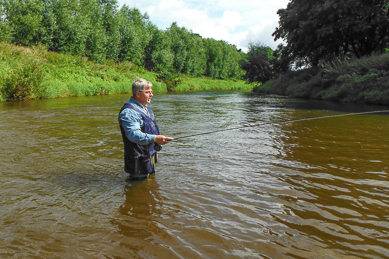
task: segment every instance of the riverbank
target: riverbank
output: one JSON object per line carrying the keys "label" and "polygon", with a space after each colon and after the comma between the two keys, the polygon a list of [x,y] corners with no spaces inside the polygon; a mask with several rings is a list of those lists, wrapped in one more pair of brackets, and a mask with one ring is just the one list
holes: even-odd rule
{"label": "riverbank", "polygon": [[365,58],[340,62],[329,64],[320,68],[312,68],[296,71],[290,71],[283,75],[277,79],[271,80],[260,86],[254,88],[254,92],[266,94],[276,94],[291,97],[356,103],[377,104],[389,104],[389,52],[382,55],[376,55]]}
{"label": "riverbank", "polygon": [[[131,92],[131,84],[136,77],[142,77],[152,82],[154,92],[160,93],[168,91],[167,84],[157,79],[157,74],[128,62],[116,63],[108,60],[104,64],[100,64],[90,61],[85,57],[74,56],[48,51],[44,46],[30,47],[17,46],[4,42],[0,42],[0,101],[11,100],[20,100],[44,98],[54,98],[76,96],[84,96],[123,93],[127,93]],[[169,90],[176,91],[224,90],[251,90],[252,86],[247,84],[241,80],[218,80],[205,77],[197,78],[184,75],[180,75],[179,80],[179,85]]]}

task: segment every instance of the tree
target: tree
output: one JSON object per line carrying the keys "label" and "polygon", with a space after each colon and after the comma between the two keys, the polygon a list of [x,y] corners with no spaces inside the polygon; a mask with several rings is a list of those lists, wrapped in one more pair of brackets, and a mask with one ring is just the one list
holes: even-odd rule
{"label": "tree", "polygon": [[9,21],[7,15],[8,10],[7,9],[5,5],[4,0],[0,0],[0,41],[6,41],[11,42],[13,37],[13,31],[12,26]]}
{"label": "tree", "polygon": [[179,27],[175,21],[167,31],[166,30],[167,35],[170,39],[171,45],[171,49],[174,54],[174,61],[173,65],[175,70],[180,73],[184,73],[190,75],[200,75],[205,72],[206,64],[205,50],[204,46],[202,42],[202,38],[195,34],[194,34],[183,27]]}
{"label": "tree", "polygon": [[205,39],[204,44],[206,48],[207,62],[207,66],[206,75],[215,78],[225,79],[230,78],[239,78],[243,75],[243,71],[240,67],[241,62],[244,58],[244,54],[236,49],[236,47],[227,43],[223,41],[218,41],[214,39]]}
{"label": "tree", "polygon": [[273,74],[273,70],[272,68],[271,61],[273,58],[273,50],[269,47],[263,44],[259,43],[255,44],[256,43],[249,43],[249,50],[247,54],[247,61],[243,62],[242,69],[246,71],[244,78],[251,83],[255,82],[259,83],[263,83],[267,81],[272,78]]}
{"label": "tree", "polygon": [[87,8],[83,8],[83,3],[78,0],[53,0],[53,8],[55,15],[56,30],[54,31],[51,49],[57,52],[63,52],[75,55],[85,55],[85,51],[88,39],[88,29],[91,22],[87,12],[85,13]]}
{"label": "tree", "polygon": [[161,32],[155,25],[151,24],[148,26],[149,30],[148,30],[150,34],[151,38],[147,45],[145,47],[145,55],[144,62],[145,68],[151,71],[155,66],[154,62],[153,61],[153,53],[156,49],[157,44],[158,46],[158,41],[160,38],[160,34],[162,34],[162,30]]}
{"label": "tree", "polygon": [[358,58],[377,52],[382,52],[388,46],[389,40],[389,14],[388,12],[389,0],[344,0],[340,1],[336,0],[292,0],[288,5],[286,9],[281,9],[277,12],[280,17],[279,26],[273,34],[275,40],[282,39],[287,42],[282,51],[282,57],[292,57],[298,66],[308,65],[317,66],[320,62],[330,60],[336,57],[353,55]]}
{"label": "tree", "polygon": [[0,39],[14,43],[30,46],[41,44],[47,46],[49,50],[59,52],[88,57],[92,60],[103,63],[108,59],[115,61],[129,61],[135,64],[160,73],[162,80],[176,79],[181,73],[193,76],[209,75],[214,78],[241,78],[243,72],[239,64],[245,54],[226,42],[206,39],[174,23],[166,30],[160,30],[150,22],[147,14],[142,14],[137,8],[130,8],[125,5],[118,11],[117,0],[0,0]]}
{"label": "tree", "polygon": [[114,59],[118,56],[114,49],[111,48],[108,43],[109,33],[109,23],[112,22],[105,19],[105,15],[111,11],[108,3],[101,2],[92,0],[77,0],[82,3],[80,3],[80,8],[77,12],[77,16],[83,17],[83,23],[79,24],[78,28],[78,32],[82,32],[85,34],[82,42],[80,42],[83,49],[80,49],[78,53],[84,55],[88,57],[92,60],[103,63],[107,57]]}
{"label": "tree", "polygon": [[183,28],[178,27],[176,22],[175,21],[167,31],[169,37],[170,37],[172,44],[171,43],[171,48],[174,54],[174,64],[173,64],[176,71],[181,72],[182,72],[185,66],[185,62],[187,58],[187,49],[186,44],[188,41],[189,34],[187,30]]}
{"label": "tree", "polygon": [[118,61],[121,46],[120,41],[121,39],[119,31],[119,21],[117,13],[118,5],[116,0],[99,0],[100,4],[99,5],[101,9],[101,19],[104,37],[105,37],[104,52],[105,58],[112,59],[110,60]]}
{"label": "tree", "polygon": [[51,0],[44,0],[44,8],[45,8],[42,14],[42,19],[40,24],[39,33],[39,38],[37,43],[40,43],[47,46],[50,50],[52,46],[53,34],[56,29],[55,16],[53,6],[53,1]]}
{"label": "tree", "polygon": [[44,12],[45,8],[43,1],[37,0],[4,0],[0,3],[3,10],[3,17],[0,18],[8,23],[1,26],[5,28],[8,32],[2,37],[11,38],[9,34],[10,31],[12,31],[12,42],[23,45],[28,46],[32,46],[38,43],[40,27],[41,22],[43,18],[42,13]]}
{"label": "tree", "polygon": [[121,9],[118,14],[120,22],[119,29],[121,42],[120,47],[120,60],[125,60],[130,61],[140,66],[145,64],[145,49],[149,42],[153,38],[149,26],[150,26],[148,14],[143,15],[138,9],[134,8],[129,8],[128,6],[124,5]]}
{"label": "tree", "polygon": [[248,51],[247,56],[248,57],[256,55],[262,55],[266,57],[268,59],[272,59],[273,57],[273,50],[268,46],[260,42],[256,43],[250,42],[248,47]]}
{"label": "tree", "polygon": [[202,38],[197,34],[195,34],[191,33],[189,39],[188,37],[188,42],[186,42],[187,52],[187,57],[185,63],[184,70],[183,72],[189,75],[198,76],[202,75],[205,73],[207,64],[206,61],[206,55],[205,51],[206,51]]}
{"label": "tree", "polygon": [[156,72],[167,72],[171,73],[175,71],[174,67],[175,55],[171,48],[172,43],[171,39],[166,31],[156,31],[156,33],[153,37],[154,50],[152,53],[153,70]]}

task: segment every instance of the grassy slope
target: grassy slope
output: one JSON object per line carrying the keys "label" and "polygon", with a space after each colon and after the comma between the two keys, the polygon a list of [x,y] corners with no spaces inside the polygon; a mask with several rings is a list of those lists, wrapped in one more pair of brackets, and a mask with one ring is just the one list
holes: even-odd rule
{"label": "grassy slope", "polygon": [[[150,72],[129,62],[117,63],[108,61],[104,64],[99,64],[89,61],[84,57],[79,57],[47,51],[44,47],[40,46],[32,48],[17,46],[8,43],[0,42],[0,101],[14,99],[18,100],[36,98],[53,98],[73,96],[96,95],[103,94],[126,93],[130,93],[132,81],[137,77],[142,77],[152,82],[154,92],[167,92],[166,83],[156,81],[156,73]],[[247,84],[243,81],[221,80],[216,80],[209,78],[195,78],[182,75],[180,85],[176,87],[175,91],[210,90],[251,90],[252,86]]]}
{"label": "grassy slope", "polygon": [[378,55],[356,60],[340,62],[327,65],[322,68],[312,68],[304,70],[289,72],[274,80],[268,81],[263,85],[254,89],[254,92],[266,93],[283,95],[300,98],[308,98],[325,100],[361,103],[389,104],[389,52],[382,55]]}

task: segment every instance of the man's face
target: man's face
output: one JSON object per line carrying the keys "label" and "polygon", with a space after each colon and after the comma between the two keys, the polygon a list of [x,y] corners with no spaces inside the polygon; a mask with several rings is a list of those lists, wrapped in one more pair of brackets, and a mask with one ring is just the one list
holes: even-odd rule
{"label": "man's face", "polygon": [[149,103],[150,103],[151,99],[151,98],[153,95],[152,90],[152,86],[146,86],[143,92],[137,92],[137,101],[143,105],[144,106]]}

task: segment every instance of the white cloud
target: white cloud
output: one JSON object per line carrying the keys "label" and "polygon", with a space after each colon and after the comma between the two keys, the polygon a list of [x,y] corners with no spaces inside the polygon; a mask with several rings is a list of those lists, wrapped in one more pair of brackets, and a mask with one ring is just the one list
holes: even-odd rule
{"label": "white cloud", "polygon": [[249,42],[257,43],[260,42],[263,44],[267,45],[275,49],[276,47],[280,42],[281,41],[274,42],[274,37],[270,35],[276,30],[275,29],[278,25],[278,21],[273,21],[275,22],[269,23],[264,22],[262,26],[257,25],[253,26],[248,29],[247,34],[245,38],[241,44],[248,46]]}
{"label": "white cloud", "polygon": [[119,5],[127,4],[130,7],[135,7],[148,14],[152,23],[157,25],[161,29],[167,29],[174,21],[180,26],[199,34],[205,38],[213,38],[219,40],[223,40],[240,48],[246,52],[249,42],[260,42],[269,46],[275,49],[278,43],[275,43],[271,35],[277,26],[279,17],[276,13],[278,9],[285,8],[290,0],[245,0],[244,2],[235,0],[217,0],[213,1],[205,0],[188,1],[178,0],[144,0],[142,1],[118,0]]}
{"label": "white cloud", "polygon": [[220,25],[227,28],[227,29],[234,30],[237,25],[239,25],[239,24],[241,20],[241,16],[239,12],[235,10],[233,11],[226,10],[223,15],[223,16],[219,21]]}

